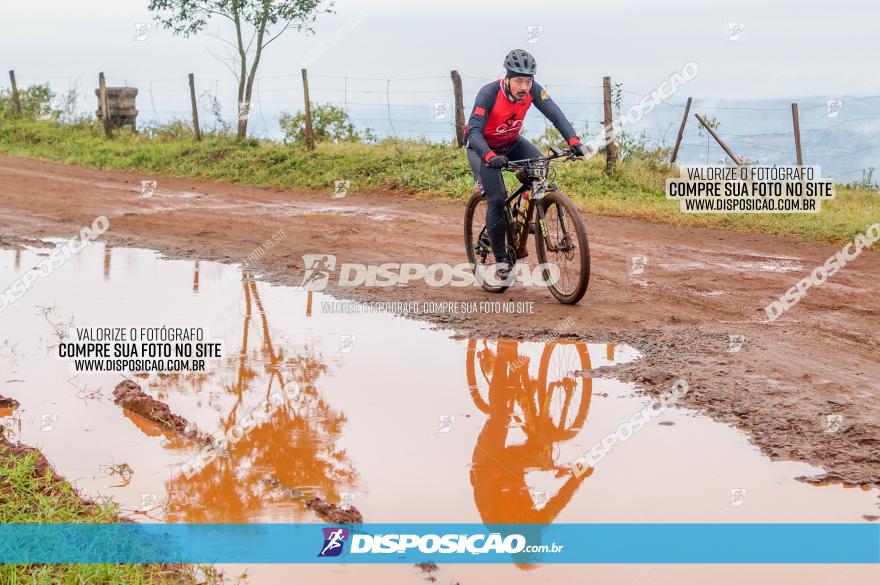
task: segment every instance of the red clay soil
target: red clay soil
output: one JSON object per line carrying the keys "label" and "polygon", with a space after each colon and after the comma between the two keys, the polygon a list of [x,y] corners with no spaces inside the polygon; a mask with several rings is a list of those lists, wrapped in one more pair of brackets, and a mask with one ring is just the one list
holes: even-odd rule
{"label": "red clay soil", "polygon": [[[683,405],[741,429],[771,458],[804,461],[825,468],[831,480],[880,487],[880,253],[868,250],[775,322],[768,322],[763,309],[841,247],[724,230],[695,228],[583,214],[591,244],[592,272],[590,291],[577,307],[559,305],[546,291],[516,286],[503,295],[493,295],[478,288],[430,287],[421,282],[394,288],[338,288],[333,278],[325,292],[342,299],[410,301],[518,301],[535,303],[532,315],[437,313],[418,317],[461,335],[525,338],[546,337],[569,318],[563,337],[596,342],[628,343],[643,353],[643,359],[615,369],[611,374],[656,393],[680,377],[690,384]],[[337,263],[465,262],[462,233],[463,202],[440,201],[424,196],[384,191],[358,192],[356,184],[346,198],[332,199],[331,194],[249,187],[86,168],[14,157],[0,157],[0,244],[13,245],[39,237],[71,237],[101,214],[109,217],[111,228],[100,238],[111,245],[151,248],[176,258],[240,262],[281,229],[288,236],[256,261],[256,271],[269,282],[300,285],[304,272],[302,254],[334,253]],[[156,197],[138,200],[141,180],[158,179]],[[632,255],[648,256],[648,267],[642,275],[629,275]],[[838,432],[826,432],[828,414],[843,416]],[[728,351],[730,335],[744,335],[741,351]]]}
{"label": "red clay soil", "polygon": [[334,524],[359,524],[363,523],[363,518],[361,513],[357,508],[353,506],[343,509],[339,505],[324,501],[319,496],[314,496],[303,501],[306,507],[312,510],[327,523]]}

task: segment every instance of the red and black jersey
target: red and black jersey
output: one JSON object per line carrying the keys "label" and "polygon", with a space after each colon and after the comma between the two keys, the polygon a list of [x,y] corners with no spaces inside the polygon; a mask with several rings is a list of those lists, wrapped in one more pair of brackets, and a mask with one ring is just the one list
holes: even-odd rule
{"label": "red and black jersey", "polygon": [[503,86],[503,79],[499,79],[482,87],[478,93],[466,129],[469,147],[476,151],[484,161],[512,146],[520,134],[525,116],[533,102],[540,112],[546,116],[560,132],[570,145],[579,140],[572,126],[544,88],[534,80],[530,92],[522,100],[516,101],[510,98]]}

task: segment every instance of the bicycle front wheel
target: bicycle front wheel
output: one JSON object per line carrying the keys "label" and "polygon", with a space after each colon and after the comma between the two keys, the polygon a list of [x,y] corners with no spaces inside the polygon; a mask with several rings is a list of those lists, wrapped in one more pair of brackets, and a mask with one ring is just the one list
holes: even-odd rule
{"label": "bicycle front wheel", "polygon": [[[590,260],[589,245],[585,229],[576,207],[567,196],[558,191],[550,191],[538,202],[543,213],[536,220],[536,249],[539,261],[547,267],[543,272],[543,277],[551,293],[562,304],[576,304],[585,294],[589,285],[590,269]],[[558,277],[554,279],[551,271],[549,265],[558,268]]]}
{"label": "bicycle front wheel", "polygon": [[539,391],[540,412],[545,416],[549,416],[553,426],[553,441],[568,440],[576,436],[585,423],[592,398],[592,378],[583,374],[593,368],[586,342],[563,340],[556,340],[548,343],[543,350],[539,367],[538,387]]}

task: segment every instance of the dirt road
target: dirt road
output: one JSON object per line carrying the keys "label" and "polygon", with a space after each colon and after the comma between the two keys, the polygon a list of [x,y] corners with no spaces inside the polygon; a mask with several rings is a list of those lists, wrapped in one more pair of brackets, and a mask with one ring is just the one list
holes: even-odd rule
{"label": "dirt road", "polygon": [[[690,384],[683,404],[741,429],[770,457],[809,462],[827,469],[825,480],[880,486],[880,278],[880,253],[866,252],[772,324],[762,309],[840,248],[728,231],[687,228],[625,219],[584,215],[591,243],[593,273],[589,292],[577,307],[561,306],[545,290],[517,287],[500,297],[475,288],[429,287],[420,282],[396,288],[337,288],[332,278],[326,291],[339,297],[369,300],[452,301],[534,301],[533,315],[440,314],[421,317],[459,333],[523,338],[547,335],[565,324],[562,335],[597,342],[625,342],[640,350],[645,358],[612,373],[623,380],[648,379],[641,385],[655,393],[682,377]],[[332,199],[331,194],[245,187],[91,169],[11,157],[0,157],[0,246],[18,245],[37,237],[71,237],[100,214],[108,216],[111,228],[101,239],[112,245],[151,248],[174,257],[240,262],[282,229],[286,237],[257,261],[257,272],[269,281],[299,285],[303,276],[302,253],[335,254],[338,263],[435,262],[457,263],[465,261],[462,239],[463,204],[392,192],[351,192],[344,198]],[[153,198],[138,199],[142,180],[158,179],[158,190]],[[632,256],[647,256],[647,267],[642,274],[631,274]],[[744,336],[741,349],[731,345],[731,335]]]}

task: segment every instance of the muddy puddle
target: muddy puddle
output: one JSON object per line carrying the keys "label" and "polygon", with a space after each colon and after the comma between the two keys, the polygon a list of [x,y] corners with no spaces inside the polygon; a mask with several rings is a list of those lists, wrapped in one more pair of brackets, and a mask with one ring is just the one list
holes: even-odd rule
{"label": "muddy puddle", "polygon": [[[590,369],[640,358],[635,348],[587,342],[460,339],[419,322],[379,313],[324,313],[325,296],[259,282],[236,267],[207,262],[167,260],[150,251],[91,244],[0,314],[0,394],[20,401],[17,410],[0,410],[7,433],[41,450],[58,471],[91,497],[109,496],[120,503],[125,514],[140,522],[322,522],[303,500],[317,496],[328,502],[350,502],[368,522],[863,522],[862,515],[877,513],[877,491],[808,485],[793,478],[822,472],[802,463],[769,461],[738,431],[682,409],[671,408],[606,454],[591,473],[573,476],[568,466],[649,403],[629,386],[612,379],[590,379]],[[124,378],[119,374],[73,373],[71,364],[53,356],[72,326],[206,327],[212,338],[223,340],[226,355],[203,373],[131,376],[132,381],[202,431],[221,435],[292,379],[303,389],[294,400],[271,410],[268,421],[254,428],[203,469],[188,478],[181,468],[200,447],[113,403],[113,390]],[[440,583],[471,583],[490,577],[508,582],[570,582],[572,575],[596,575],[606,582],[628,582],[640,575],[654,582],[683,582],[670,568],[449,566],[433,574]],[[431,576],[414,567],[304,567],[250,566],[252,584],[288,583],[293,573],[325,582],[363,581],[415,583]],[[0,250],[0,289],[45,258],[44,249]],[[772,581],[799,580],[794,568]]]}

